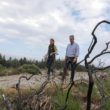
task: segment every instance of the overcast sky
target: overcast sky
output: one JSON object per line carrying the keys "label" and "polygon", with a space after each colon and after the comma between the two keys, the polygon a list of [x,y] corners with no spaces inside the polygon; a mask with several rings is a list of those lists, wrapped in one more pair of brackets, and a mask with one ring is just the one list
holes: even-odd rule
{"label": "overcast sky", "polygon": [[[56,58],[64,58],[65,54],[65,50],[67,45],[69,42],[68,37],[71,33],[75,35],[75,40],[80,46],[80,55],[79,59],[82,59],[86,53],[92,38],[91,33],[95,25],[100,21],[104,19],[110,21],[110,0],[0,0],[0,51],[1,53],[7,55],[5,56],[20,57],[24,57],[36,59],[42,59],[46,53],[49,42],[49,40],[51,37],[55,39],[59,54]],[[96,33],[98,38],[99,43],[97,45],[93,53],[93,55],[94,55],[99,52],[105,47],[105,42],[106,42],[110,41],[110,26],[108,25],[101,25],[98,29]],[[110,54],[109,56],[105,56],[106,62],[110,64]]]}

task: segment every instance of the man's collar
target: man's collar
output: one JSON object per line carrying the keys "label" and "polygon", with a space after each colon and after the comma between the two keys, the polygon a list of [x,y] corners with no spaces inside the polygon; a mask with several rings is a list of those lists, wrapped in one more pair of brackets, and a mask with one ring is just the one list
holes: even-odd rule
{"label": "man's collar", "polygon": [[71,43],[69,44],[72,45],[75,43],[75,42]]}

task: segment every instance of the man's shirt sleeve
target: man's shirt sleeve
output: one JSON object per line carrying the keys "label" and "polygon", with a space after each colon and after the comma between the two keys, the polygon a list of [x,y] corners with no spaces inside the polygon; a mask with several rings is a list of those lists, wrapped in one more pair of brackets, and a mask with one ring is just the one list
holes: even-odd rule
{"label": "man's shirt sleeve", "polygon": [[68,52],[67,53],[68,49],[68,44],[66,50],[66,55],[65,55],[67,58],[68,54],[67,56]]}
{"label": "man's shirt sleeve", "polygon": [[79,57],[79,45],[77,43],[76,48],[76,52],[75,56],[78,57]]}

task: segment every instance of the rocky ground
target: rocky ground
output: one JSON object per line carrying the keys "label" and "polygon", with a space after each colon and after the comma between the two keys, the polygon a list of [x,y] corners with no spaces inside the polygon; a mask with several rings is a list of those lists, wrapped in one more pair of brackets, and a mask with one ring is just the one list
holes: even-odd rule
{"label": "rocky ground", "polygon": [[[15,87],[16,83],[17,84],[19,77],[23,75],[28,77],[31,75],[29,74],[22,74],[18,75],[4,76],[0,77],[0,88],[3,89],[13,87]],[[21,83],[21,87],[34,87],[34,86],[42,84],[47,78],[47,75],[45,74],[41,75],[34,75],[28,82],[26,79],[22,79]],[[87,80],[88,78],[87,74],[83,72],[77,72],[75,76],[75,80],[81,79],[82,78]],[[61,76],[58,75],[58,71],[56,74],[56,77],[54,78],[55,82],[60,83],[61,81]],[[70,76],[67,76],[67,80],[66,80],[68,83]],[[51,77],[52,79],[52,76]]]}

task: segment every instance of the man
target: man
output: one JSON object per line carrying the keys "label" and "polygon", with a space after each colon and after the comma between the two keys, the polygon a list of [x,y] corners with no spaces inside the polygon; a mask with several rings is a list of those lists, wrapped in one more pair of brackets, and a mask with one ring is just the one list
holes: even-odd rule
{"label": "man", "polygon": [[78,44],[74,42],[74,35],[71,35],[69,36],[70,44],[68,44],[66,51],[65,61],[64,68],[64,73],[62,78],[63,82],[67,74],[67,70],[70,64],[71,66],[71,75],[70,82],[73,82],[74,78],[75,70],[76,65],[79,54],[79,45]]}
{"label": "man", "polygon": [[53,67],[54,64],[57,51],[57,48],[56,48],[54,39],[51,38],[50,41],[50,43],[48,47],[48,51],[47,56],[48,56],[47,60],[47,64],[48,72],[47,71],[48,77],[48,81],[50,78],[50,72],[54,73],[52,72],[54,72]]}

